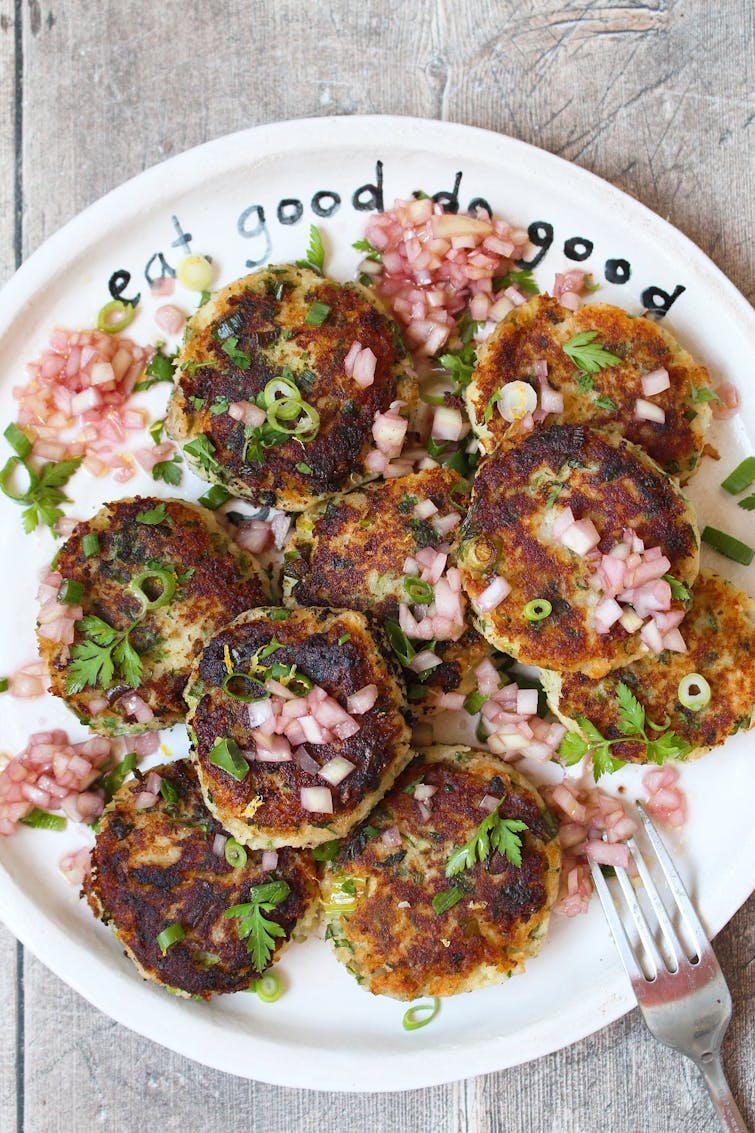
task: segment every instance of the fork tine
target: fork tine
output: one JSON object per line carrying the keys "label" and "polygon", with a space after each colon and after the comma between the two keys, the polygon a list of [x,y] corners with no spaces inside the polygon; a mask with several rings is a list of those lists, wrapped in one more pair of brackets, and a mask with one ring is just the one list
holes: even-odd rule
{"label": "fork tine", "polygon": [[654,978],[666,965],[657,947],[652,930],[639,903],[637,894],[631,881],[625,870],[619,867],[614,870],[625,901],[631,913],[644,951],[650,966],[649,978]]}
{"label": "fork tine", "polygon": [[709,946],[708,937],[689,898],[679,875],[665,847],[642,804],[639,800],[636,804],[647,836],[654,850],[664,875],[667,884],[679,911],[686,924],[692,940],[696,947],[696,954],[698,959]]}
{"label": "fork tine", "polygon": [[632,854],[637,870],[648,900],[654,912],[669,951],[675,962],[677,971],[684,958],[684,948],[670,919],[663,900],[660,895],[642,854],[633,837],[627,844]]}
{"label": "fork tine", "polygon": [[600,868],[594,861],[589,862],[594,884],[599,897],[617,949],[628,976],[633,984],[639,980],[644,980],[645,976],[639,965],[632,947],[627,937],[623,923],[618,913],[608,886]]}

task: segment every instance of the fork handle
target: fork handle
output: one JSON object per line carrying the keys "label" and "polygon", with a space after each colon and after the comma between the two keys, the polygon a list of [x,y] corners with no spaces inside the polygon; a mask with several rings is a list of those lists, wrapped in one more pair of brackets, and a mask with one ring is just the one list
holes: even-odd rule
{"label": "fork handle", "polygon": [[708,1060],[696,1059],[696,1064],[701,1072],[723,1129],[730,1133],[749,1133],[748,1129],[731,1092],[722,1067],[720,1056],[718,1054],[709,1056]]}

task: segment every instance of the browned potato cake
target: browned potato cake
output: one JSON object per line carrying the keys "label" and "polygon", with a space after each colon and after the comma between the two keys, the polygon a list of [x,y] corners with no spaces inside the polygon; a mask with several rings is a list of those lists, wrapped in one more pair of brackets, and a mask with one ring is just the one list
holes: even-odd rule
{"label": "browned potato cake", "polygon": [[[196,473],[262,505],[276,505],[290,511],[301,510],[317,499],[370,478],[363,461],[374,444],[371,430],[376,411],[385,411],[396,398],[412,405],[416,398],[416,381],[397,328],[370,293],[356,283],[340,284],[309,270],[288,265],[264,268],[227,286],[196,312],[188,324],[185,342],[179,357],[179,375],[167,416],[167,432],[185,445],[184,452]],[[346,372],[345,363],[356,344],[375,355],[374,381],[366,387]]]}
{"label": "browned potato cake", "polygon": [[[454,535],[437,530],[433,521],[467,511],[470,486],[453,469],[438,467],[364,487],[315,506],[299,516],[286,550],[283,580],[284,600],[289,606],[322,606],[345,607],[363,611],[378,627],[399,617],[399,603],[414,605],[411,588],[417,582],[404,571],[405,563],[425,547],[447,546]],[[421,683],[413,672],[406,670],[410,697],[418,717],[433,709],[434,693],[459,691],[466,695],[477,687],[473,669],[494,651],[470,625],[457,640],[438,641],[434,652],[443,660]],[[419,519],[414,510],[429,501],[437,510],[436,516]],[[454,547],[450,546],[448,567],[456,566]],[[416,643],[417,652],[428,643]]]}
{"label": "browned potato cake", "polygon": [[[603,433],[580,426],[562,425],[536,430],[515,447],[487,459],[480,466],[474,483],[471,507],[461,533],[458,555],[463,584],[475,612],[477,628],[494,645],[522,662],[556,670],[580,671],[593,679],[632,660],[644,650],[638,633],[630,633],[618,622],[602,635],[595,628],[594,611],[602,595],[590,585],[595,563],[554,538],[554,524],[568,506],[577,520],[591,520],[600,536],[598,551],[606,553],[622,540],[623,530],[632,529],[649,547],[660,546],[670,562],[673,577],[689,585],[696,577],[699,563],[699,542],[693,512],[676,485],[643,451],[626,442],[615,443]],[[492,579],[504,577],[512,589],[495,608],[479,611],[478,604]],[[535,600],[545,600],[552,610],[540,620],[528,620],[524,609]]]}
{"label": "browned potato cake", "polygon": [[[525,382],[539,390],[535,364],[546,362],[548,383],[564,396],[564,413],[550,416],[546,421],[597,426],[644,448],[665,470],[685,482],[698,466],[710,417],[710,378],[705,368],[694,360],[659,323],[645,317],[634,317],[618,307],[603,303],[590,303],[574,313],[563,308],[557,300],[543,294],[514,309],[479,348],[477,368],[465,393],[471,422],[486,452],[519,440],[519,425],[505,420],[492,401],[509,382]],[[595,332],[594,343],[621,360],[587,373],[563,349],[573,338],[586,332]],[[642,376],[664,367],[670,378],[669,388],[648,398],[642,389]],[[637,399],[649,401],[666,414],[663,422],[636,419]]]}
{"label": "browned potato cake", "polygon": [[106,734],[134,733],[166,727],[183,719],[187,710],[182,695],[192,663],[206,639],[229,619],[268,600],[268,582],[251,555],[238,549],[210,510],[178,500],[137,497],[107,503],[91,520],[79,523],[57,554],[56,571],[62,575],[61,601],[68,601],[71,587],[85,617],[76,623],[75,639],[71,647],[39,635],[40,654],[48,661],[52,691],[95,731]]}
{"label": "browned potato cake", "polygon": [[[304,940],[317,915],[317,885],[314,860],[308,851],[280,849],[274,870],[263,870],[261,852],[244,851],[230,843],[231,865],[224,854],[214,852],[215,836],[225,833],[204,804],[191,760],[180,760],[154,769],[161,779],[158,801],[145,809],[139,807],[144,785],[141,775],[124,783],[103,815],[92,858],[92,872],[83,889],[94,914],[109,924],[142,975],[179,993],[208,999],[214,994],[243,990],[279,957],[291,939]],[[274,948],[262,946],[259,969],[255,962],[255,947],[260,945],[257,935],[243,934],[244,918],[226,916],[227,910],[254,901],[256,887],[279,881],[276,907],[263,913],[282,933],[273,928]]]}
{"label": "browned potato cake", "polygon": [[693,603],[682,625],[687,654],[664,652],[658,657],[641,658],[625,668],[614,670],[595,683],[579,673],[543,672],[542,677],[550,706],[571,730],[580,731],[575,718],[586,718],[608,739],[617,740],[610,749],[616,759],[642,763],[648,758],[645,743],[620,737],[617,687],[622,681],[642,703],[648,719],[657,725],[663,724],[691,749],[684,758],[696,758],[720,744],[731,734],[751,728],[755,699],[755,601],[712,572],[702,571],[693,589]]}
{"label": "browned potato cake", "polygon": [[[201,784],[210,810],[238,840],[255,847],[315,845],[342,835],[364,816],[390,786],[411,757],[408,729],[403,719],[404,695],[388,663],[370,634],[362,613],[325,609],[282,610],[262,609],[241,616],[210,639],[198,661],[185,695],[191,708],[187,720]],[[270,735],[267,751],[284,749],[284,758],[275,762],[261,752],[253,733],[266,730],[251,721],[250,712],[270,694],[265,687],[271,679],[283,685],[289,699],[301,701],[302,727],[317,735],[312,713],[316,711],[324,727],[324,711],[333,717],[333,703],[320,712],[304,701],[315,685],[336,702],[332,729],[339,726],[338,714],[347,708],[348,698],[369,686],[375,686],[374,704],[352,717],[359,729],[344,738],[299,739],[283,744],[283,734]]]}
{"label": "browned potato cake", "polygon": [[409,1000],[422,996],[447,996],[497,983],[524,969],[526,959],[536,954],[545,942],[551,906],[557,898],[561,855],[557,835],[558,825],[531,784],[509,764],[488,753],[438,745],[420,753],[368,819],[345,840],[323,874],[322,893],[330,938],[340,959],[363,986],[372,992]]}

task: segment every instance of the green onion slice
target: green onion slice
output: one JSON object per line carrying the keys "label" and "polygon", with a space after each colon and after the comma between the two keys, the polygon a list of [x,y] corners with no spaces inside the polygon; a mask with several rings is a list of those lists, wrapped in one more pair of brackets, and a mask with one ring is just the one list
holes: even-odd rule
{"label": "green onion slice", "polygon": [[310,308],[304,320],[305,324],[318,327],[323,325],[330,313],[331,307],[323,302],[315,301]]}
{"label": "green onion slice", "polygon": [[65,817],[47,812],[35,807],[25,816],[19,821],[30,828],[41,829],[56,831],[60,832],[65,830],[67,825],[67,821]]}
{"label": "green onion slice", "polygon": [[213,485],[206,493],[199,497],[197,502],[210,510],[215,510],[224,504],[231,497],[231,493],[223,487],[219,485]]}
{"label": "green onion slice", "polygon": [[247,852],[244,846],[238,842],[235,838],[231,837],[226,842],[224,851],[226,860],[231,867],[236,868],[242,868],[247,863]]}
{"label": "green onion slice", "polygon": [[120,788],[128,775],[137,766],[137,757],[135,752],[129,752],[124,757],[121,762],[104,776],[102,778],[99,785],[105,790],[105,801],[109,802],[113,796]]}
{"label": "green onion slice", "polygon": [[95,532],[85,534],[82,540],[82,549],[87,559],[97,555],[100,549],[99,537]]}
{"label": "green onion slice", "polygon": [[[0,490],[9,498],[15,502],[26,502],[33,493],[38,483],[38,476],[27,462],[18,456],[10,457],[0,472]],[[24,491],[12,487],[12,482],[16,473],[19,468],[23,468],[28,478],[29,482]]]}
{"label": "green onion slice", "polygon": [[733,495],[739,494],[747,489],[755,480],[755,457],[751,456],[741,462],[729,475],[722,483],[721,486],[724,490]]}
{"label": "green onion slice", "polygon": [[463,896],[463,891],[457,885],[451,888],[437,893],[432,899],[432,907],[436,914],[440,915],[447,911],[460,901]]}
{"label": "green onion slice", "polygon": [[477,690],[475,690],[467,696],[464,702],[464,708],[470,715],[474,715],[478,713],[488,698]]}
{"label": "green onion slice", "polygon": [[244,673],[230,672],[223,681],[223,691],[232,699],[244,703],[252,703],[269,698],[269,693],[265,692],[259,693],[260,684],[257,680]]}
{"label": "green onion slice", "polygon": [[701,535],[701,540],[726,557],[743,565],[749,565],[755,555],[753,548],[729,534],[706,525]]}
{"label": "green onion slice", "polygon": [[405,1013],[402,1020],[403,1028],[408,1031],[412,1031],[428,1025],[438,1014],[440,1007],[440,999],[435,997],[429,1002],[419,1003],[409,1008]]}
{"label": "green onion slice", "polygon": [[178,802],[179,797],[178,792],[174,785],[168,779],[162,778],[160,786],[160,795],[169,806],[175,806]]}
{"label": "green onion slice", "polygon": [[210,764],[225,771],[238,781],[243,781],[249,773],[249,764],[242,754],[240,749],[234,740],[227,738],[219,738],[210,752],[209,759]]}
{"label": "green onion slice", "polygon": [[428,604],[432,601],[433,595],[433,589],[430,583],[422,580],[413,576],[406,576],[403,581],[405,590],[411,602],[417,604]]}
{"label": "green onion slice", "polygon": [[32,450],[32,443],[27,434],[14,423],[10,423],[5,430],[3,434],[19,458],[23,460],[28,457]]}
{"label": "green onion slice", "polygon": [[115,334],[126,328],[133,320],[135,316],[135,306],[124,302],[118,299],[106,303],[97,314],[97,328],[104,333]]}
{"label": "green onion slice", "polygon": [[552,604],[547,600],[542,598],[538,598],[527,603],[523,610],[523,616],[529,621],[533,622],[542,620],[552,613]]}
{"label": "green onion slice", "polygon": [[62,603],[75,606],[80,605],[84,594],[84,586],[80,581],[71,579],[65,579],[60,588],[57,596],[57,600]]}
{"label": "green onion slice", "polygon": [[403,666],[407,666],[416,654],[416,650],[399,624],[395,619],[387,619],[384,624],[384,631],[391,647]]}
{"label": "green onion slice", "polygon": [[314,847],[312,851],[313,858],[317,861],[333,861],[339,852],[340,844],[340,839],[334,839]]}
{"label": "green onion slice", "polygon": [[0,693],[8,691],[9,686],[9,682],[8,678],[0,678]]}
{"label": "green onion slice", "polygon": [[141,572],[133,578],[127,587],[140,601],[145,612],[163,607],[169,602],[175,593],[177,582],[173,572],[165,569],[157,568],[152,568]]}
{"label": "green onion slice", "polygon": [[695,672],[687,675],[679,682],[678,691],[678,698],[682,706],[696,712],[706,706],[711,701],[711,688],[706,679],[700,674]]}
{"label": "green onion slice", "polygon": [[283,993],[283,987],[280,978],[274,973],[266,973],[261,979],[256,981],[254,989],[262,1002],[267,1003],[272,1003],[278,1000]]}
{"label": "green onion slice", "polygon": [[170,948],[185,937],[185,932],[180,923],[173,923],[158,934],[156,941],[163,955],[164,956]]}

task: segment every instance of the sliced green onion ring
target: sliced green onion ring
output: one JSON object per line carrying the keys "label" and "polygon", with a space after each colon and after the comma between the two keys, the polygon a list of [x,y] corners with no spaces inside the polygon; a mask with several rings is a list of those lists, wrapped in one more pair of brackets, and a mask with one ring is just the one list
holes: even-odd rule
{"label": "sliced green onion ring", "polygon": [[430,583],[422,580],[413,576],[408,576],[403,579],[404,584],[404,588],[411,602],[417,604],[429,604],[433,598],[433,589]]}
{"label": "sliced green onion ring", "polygon": [[4,431],[3,435],[13,449],[17,456],[23,460],[28,457],[32,450],[32,442],[24,431],[18,427],[15,423],[11,422]]}
{"label": "sliced green onion ring", "polygon": [[263,391],[263,396],[264,406],[268,408],[279,398],[289,398],[300,401],[302,400],[301,392],[293,380],[285,377],[278,377],[267,382]]}
{"label": "sliced green onion ring", "polygon": [[96,532],[89,532],[82,538],[82,549],[86,558],[88,559],[99,553],[100,548],[99,538]]}
{"label": "sliced green onion ring", "polygon": [[135,306],[116,299],[105,304],[100,310],[97,316],[97,328],[101,331],[108,334],[115,334],[126,328],[133,320],[135,316]]}
{"label": "sliced green onion ring", "polygon": [[543,598],[538,598],[527,603],[522,612],[524,617],[529,621],[534,622],[542,620],[547,617],[552,613],[552,604],[547,600]]}
{"label": "sliced green onion ring", "polygon": [[247,863],[247,852],[244,846],[231,836],[226,842],[224,851],[226,860],[231,867],[235,868],[242,868]]}
{"label": "sliced green onion ring", "polygon": [[428,1002],[422,1002],[412,1006],[405,1013],[402,1020],[403,1028],[408,1031],[413,1031],[421,1028],[429,1024],[438,1014],[440,1007],[440,1001],[439,997],[435,997]]}
{"label": "sliced green onion ring", "polygon": [[260,682],[247,674],[234,671],[228,674],[223,681],[223,691],[232,699],[244,703],[253,703],[270,698],[268,692],[259,693]]}
{"label": "sliced green onion ring", "polygon": [[[175,575],[171,571],[158,568],[152,568],[141,572],[133,578],[127,588],[141,601],[144,611],[154,610],[162,607],[168,603],[175,593],[177,585]],[[156,585],[160,587],[160,592],[153,596],[146,588],[148,584],[153,591]]]}
{"label": "sliced green onion ring", "polygon": [[172,924],[158,934],[156,938],[156,942],[164,957],[170,948],[185,937],[185,932],[181,924],[176,922]]}
{"label": "sliced green onion ring", "polygon": [[696,712],[706,706],[711,701],[711,688],[706,679],[700,674],[695,672],[687,675],[680,682],[678,688],[678,698],[682,706]]}
{"label": "sliced green onion ring", "polygon": [[31,828],[49,830],[61,832],[65,830],[67,825],[67,821],[65,817],[47,812],[35,806],[26,816],[20,819],[21,823]]}
{"label": "sliced green onion ring", "polygon": [[275,973],[270,972],[265,974],[262,978],[256,981],[254,989],[262,1002],[267,1003],[272,1003],[277,1001],[283,993],[283,988],[281,980]]}
{"label": "sliced green onion ring", "polygon": [[281,432],[295,436],[303,441],[313,440],[317,435],[320,427],[320,416],[317,410],[307,402],[300,400],[296,401],[292,398],[281,398],[274,401],[267,411],[268,420],[273,427]]}
{"label": "sliced green onion ring", "polygon": [[[9,458],[0,472],[0,488],[7,497],[16,502],[25,502],[33,493],[38,483],[37,475],[28,463],[18,455]],[[14,489],[10,484],[19,467],[23,468],[30,480],[24,491]]]}
{"label": "sliced green onion ring", "polygon": [[84,586],[80,581],[72,579],[65,579],[60,588],[57,596],[57,600],[62,603],[75,606],[79,606],[84,595]]}

